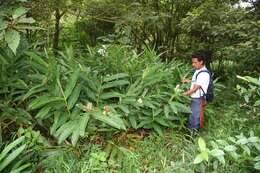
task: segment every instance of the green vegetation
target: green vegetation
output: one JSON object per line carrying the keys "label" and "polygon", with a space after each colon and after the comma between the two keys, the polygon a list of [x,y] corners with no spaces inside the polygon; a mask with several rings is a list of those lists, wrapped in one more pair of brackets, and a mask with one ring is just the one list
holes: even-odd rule
{"label": "green vegetation", "polygon": [[[68,0],[64,1],[50,0],[6,0],[0,2],[0,172],[6,173],[45,172],[49,173],[100,172],[133,173],[149,172],[178,173],[213,172],[238,172],[245,173],[260,171],[260,64],[259,9],[260,1],[245,1],[251,6],[239,7],[242,3],[237,0],[223,0],[179,1],[153,0],[131,1],[117,0]],[[181,83],[182,79],[191,77],[192,73],[189,57],[191,52],[202,49],[207,58],[207,65],[214,73],[215,101],[207,105],[205,116],[205,127],[197,134],[190,134],[186,127],[188,117],[190,113],[189,98],[182,94],[190,85]]]}

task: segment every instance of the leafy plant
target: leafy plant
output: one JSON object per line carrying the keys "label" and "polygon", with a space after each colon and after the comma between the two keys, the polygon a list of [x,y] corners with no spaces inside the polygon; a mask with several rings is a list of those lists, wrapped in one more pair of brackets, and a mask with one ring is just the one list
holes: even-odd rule
{"label": "leafy plant", "polygon": [[[224,168],[225,165],[227,161],[230,164],[234,164],[240,167],[240,169],[249,169],[240,165],[245,162],[250,162],[253,166],[252,165],[250,169],[254,169],[258,170],[259,168],[259,161],[260,145],[260,141],[258,137],[253,135],[255,134],[251,131],[249,137],[246,137],[242,134],[238,135],[234,137],[229,137],[228,140],[218,140],[210,141],[210,148],[207,148],[206,145],[205,141],[201,138],[198,139],[199,148],[200,152],[196,157],[194,161],[194,164],[201,164],[206,162],[208,164],[203,164],[204,166],[214,170],[218,169],[219,165],[220,162]],[[217,159],[218,161],[214,160]]]}
{"label": "leafy plant", "polygon": [[33,27],[29,25],[32,24],[36,21],[31,17],[27,17],[26,14],[28,13],[29,9],[24,7],[17,7],[10,11],[6,10],[1,14],[0,19],[0,37],[1,41],[4,37],[5,42],[15,55],[20,42],[21,36],[19,32],[23,32],[29,29],[36,29],[36,27]]}

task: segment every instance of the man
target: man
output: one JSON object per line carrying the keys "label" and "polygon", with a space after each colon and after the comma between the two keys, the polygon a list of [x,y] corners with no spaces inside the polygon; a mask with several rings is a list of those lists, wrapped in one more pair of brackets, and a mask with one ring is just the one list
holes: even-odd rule
{"label": "man", "polygon": [[210,75],[208,72],[204,72],[208,69],[205,66],[205,60],[203,55],[199,53],[194,53],[192,56],[192,65],[195,70],[191,80],[184,79],[182,82],[185,83],[191,83],[191,85],[190,89],[183,93],[184,95],[192,97],[191,98],[191,109],[192,113],[189,118],[188,127],[190,129],[194,130],[198,130],[204,126],[204,114],[206,103],[206,102],[203,96],[207,91],[209,85],[210,79]]}

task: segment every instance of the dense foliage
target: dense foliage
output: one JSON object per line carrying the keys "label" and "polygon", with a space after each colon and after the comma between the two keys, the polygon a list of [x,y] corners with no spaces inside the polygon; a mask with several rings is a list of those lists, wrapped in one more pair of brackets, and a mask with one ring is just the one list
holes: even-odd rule
{"label": "dense foliage", "polygon": [[[149,0],[101,0],[97,1],[69,0],[64,1],[50,0],[0,0],[0,158],[0,172],[146,172],[253,172],[260,169],[260,142],[259,138],[260,128],[259,124],[260,108],[260,58],[260,36],[259,10],[260,1],[216,0],[183,1]],[[207,58],[207,66],[215,73],[215,101],[207,106],[206,115],[206,127],[196,136],[191,136],[186,129],[186,123],[190,112],[189,99],[182,94],[190,85],[180,83],[182,79],[191,77],[192,73],[187,58],[195,50],[201,50]],[[248,7],[241,7],[246,2]]]}

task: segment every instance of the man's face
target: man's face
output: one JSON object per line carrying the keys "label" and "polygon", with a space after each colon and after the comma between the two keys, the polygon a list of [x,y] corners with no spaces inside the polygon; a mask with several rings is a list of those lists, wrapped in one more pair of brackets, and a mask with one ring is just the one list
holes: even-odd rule
{"label": "man's face", "polygon": [[198,59],[196,58],[192,58],[192,67],[197,70],[203,67],[204,65],[203,66],[203,61],[198,61]]}

